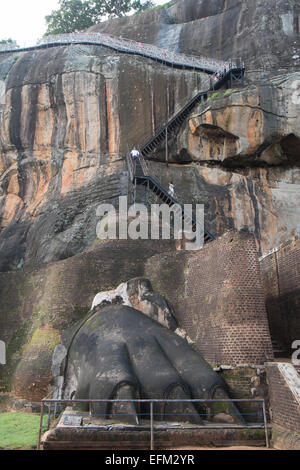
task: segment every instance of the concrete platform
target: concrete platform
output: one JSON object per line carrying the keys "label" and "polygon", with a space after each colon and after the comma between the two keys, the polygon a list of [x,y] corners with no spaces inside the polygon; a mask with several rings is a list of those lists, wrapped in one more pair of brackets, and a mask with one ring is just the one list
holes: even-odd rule
{"label": "concrete platform", "polygon": [[[132,425],[120,423],[115,420],[109,420],[91,416],[87,413],[77,412],[67,408],[62,414],[56,426],[50,429],[42,438],[42,445],[45,450],[74,449],[80,449],[84,450],[99,449],[107,450],[116,449],[132,450],[136,449],[151,450],[151,442],[150,422],[145,420],[139,425]],[[229,425],[207,423],[201,426],[188,423],[160,422],[154,422],[153,430],[154,444],[154,449],[175,449],[182,446],[197,447],[207,446],[212,447],[246,446],[266,447],[265,432],[261,425],[250,425],[246,428],[242,426],[233,424]]]}

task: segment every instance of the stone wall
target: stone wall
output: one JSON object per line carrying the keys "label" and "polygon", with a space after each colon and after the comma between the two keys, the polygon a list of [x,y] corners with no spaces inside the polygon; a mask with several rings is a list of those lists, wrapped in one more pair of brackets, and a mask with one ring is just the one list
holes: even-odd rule
{"label": "stone wall", "polygon": [[269,384],[270,406],[273,429],[273,443],[276,447],[284,449],[300,449],[300,405],[291,391],[276,363],[269,363],[267,366],[267,379]]}
{"label": "stone wall", "polygon": [[296,239],[288,242],[267,256],[262,258],[260,262],[267,309],[271,334],[274,339],[283,347],[290,352],[293,340],[300,340],[300,271],[299,267],[300,263],[300,239]]}
{"label": "stone wall", "polygon": [[186,331],[206,360],[212,364],[227,364],[231,365],[252,364],[260,364],[273,359],[273,354],[264,300],[259,266],[254,236],[247,232],[228,232],[213,243],[207,245],[200,251],[196,253],[186,252],[172,254],[153,258],[147,263],[145,273],[152,281],[154,289],[158,291],[169,299],[173,306],[180,324]]}
{"label": "stone wall", "polygon": [[[266,378],[266,370],[265,366],[245,366],[243,367],[228,367],[223,369],[220,367],[219,374],[226,383],[228,387],[228,393],[231,399],[246,399],[250,400],[257,399],[264,399],[268,408],[268,403],[269,399],[268,394],[268,388]],[[262,402],[235,402],[240,412],[244,414],[245,422],[254,423],[252,422],[263,423],[263,415]]]}

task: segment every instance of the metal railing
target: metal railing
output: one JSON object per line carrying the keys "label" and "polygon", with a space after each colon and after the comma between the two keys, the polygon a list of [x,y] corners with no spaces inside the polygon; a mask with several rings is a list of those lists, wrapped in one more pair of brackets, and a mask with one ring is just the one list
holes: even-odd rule
{"label": "metal railing", "polygon": [[[175,399],[122,399],[52,399],[44,398],[41,403],[40,423],[37,446],[37,451],[41,448],[43,424],[45,407],[48,403],[47,418],[48,416],[47,429],[50,429],[51,411],[52,404],[56,407],[59,405],[69,405],[88,404],[90,409],[90,414],[93,416],[91,412],[91,405],[96,404],[107,403],[111,404],[118,403],[124,403],[149,404],[150,412],[146,414],[150,416],[150,422],[148,428],[150,432],[150,449],[154,451],[154,433],[155,429],[154,420],[155,415],[154,410],[154,404],[161,403],[185,403],[196,404],[231,403],[256,403],[261,404],[260,416],[262,417],[262,423],[224,424],[217,424],[211,423],[204,425],[193,425],[193,429],[252,429],[264,429],[266,446],[268,449],[270,446],[268,428],[268,424],[265,401],[264,399]],[[248,415],[252,413],[239,413],[238,416]],[[84,426],[80,426],[81,429],[89,428]],[[107,413],[100,416],[107,417]],[[176,412],[174,416],[179,416]],[[207,416],[212,414],[204,414]],[[123,418],[126,415],[122,414]],[[254,414],[257,416],[257,412]],[[128,426],[126,428],[128,431]]]}
{"label": "metal railing", "polygon": [[131,152],[129,150],[127,146],[126,159],[126,160],[131,182],[134,178],[135,174],[135,165],[131,156]]}
{"label": "metal railing", "polygon": [[140,153],[138,157],[138,160],[141,167],[142,168],[143,176],[147,177],[150,176],[149,170],[145,160],[142,154],[140,149],[139,148]]}
{"label": "metal railing", "polygon": [[[222,84],[226,78],[234,68],[233,67],[237,64],[229,62],[226,66],[223,71],[219,71],[217,76],[212,76],[208,77],[204,80],[202,80],[199,88],[196,94],[193,98],[189,100],[187,104],[178,111],[177,111],[171,116],[169,118],[168,122],[157,126],[153,134],[149,134],[140,147],[141,155],[142,153],[145,157],[144,152],[145,150],[154,140],[159,139],[163,132],[164,134],[166,129],[172,128],[173,124],[185,114],[190,113],[194,107],[202,98],[206,101],[208,93],[217,89],[219,89]],[[244,64],[242,64],[243,66],[242,70],[244,70]],[[203,98],[206,94],[206,99]]]}
{"label": "metal railing", "polygon": [[227,64],[234,64],[239,68],[243,68],[243,61],[240,59],[229,59],[226,61],[213,59],[202,56],[195,56],[187,54],[174,52],[151,44],[143,43],[132,40],[101,33],[74,33],[45,36],[36,43],[32,43],[28,42],[17,48],[14,44],[8,43],[4,44],[0,44],[0,53],[14,52],[18,52],[41,49],[49,47],[62,46],[75,44],[96,45],[102,45],[121,52],[133,53],[139,55],[163,62],[175,66],[181,66],[213,73],[224,70]]}

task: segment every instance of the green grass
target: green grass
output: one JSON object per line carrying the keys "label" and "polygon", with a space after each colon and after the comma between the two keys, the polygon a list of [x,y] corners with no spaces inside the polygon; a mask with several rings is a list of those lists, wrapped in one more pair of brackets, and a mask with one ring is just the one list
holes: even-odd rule
{"label": "green grass", "polygon": [[40,416],[35,414],[23,413],[18,412],[16,413],[0,413],[0,449],[14,450],[21,449],[32,449],[36,447],[38,437]]}
{"label": "green grass", "polygon": [[219,97],[220,95],[220,93],[218,92],[216,92],[212,94],[209,99],[214,99]]}

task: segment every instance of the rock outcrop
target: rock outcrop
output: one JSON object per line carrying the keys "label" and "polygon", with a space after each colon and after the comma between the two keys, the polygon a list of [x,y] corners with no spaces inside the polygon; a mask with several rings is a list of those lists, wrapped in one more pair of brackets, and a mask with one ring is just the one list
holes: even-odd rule
{"label": "rock outcrop", "polygon": [[228,167],[250,167],[267,165],[298,166],[299,162],[300,135],[299,110],[300,96],[298,90],[300,83],[300,72],[290,74],[277,74],[259,82],[251,83],[245,88],[228,90],[214,93],[207,102],[199,106],[189,120],[187,129],[183,131],[176,146],[179,153],[185,154],[185,149],[194,161],[218,163]]}
{"label": "rock outcrop", "polygon": [[[103,201],[117,206],[119,196],[132,193],[124,156],[128,147],[141,144],[193,97],[207,78],[206,74],[177,69],[131,54],[117,53],[105,47],[88,45],[72,45],[27,52],[0,54],[0,249],[1,337],[9,346],[9,363],[1,380],[0,386],[7,391],[13,383],[17,394],[40,400],[49,386],[52,351],[68,326],[80,322],[90,307],[98,289],[109,290],[133,277],[144,276],[168,280],[172,293],[168,298],[175,298],[186,284],[187,253],[176,253],[173,242],[112,241],[98,245],[96,240],[97,208]],[[245,89],[223,90],[211,95],[207,103],[196,109],[169,142],[169,165],[165,163],[164,149],[159,149],[149,160],[150,173],[166,187],[173,180],[176,199],[183,203],[205,203],[205,226],[216,238],[233,228],[254,231],[259,253],[264,254],[283,242],[300,234],[299,199],[300,176],[299,159],[299,71],[299,8],[296,2],[253,0],[246,2],[235,0],[183,0],[167,8],[158,9],[128,18],[101,23],[92,29],[151,43],[173,50],[224,59],[239,55],[247,62]],[[177,262],[167,275],[173,259],[158,267],[164,251],[175,251]],[[143,268],[150,257],[151,277]],[[223,296],[218,302],[217,314],[224,302]],[[196,318],[197,332],[201,330],[201,321]],[[226,290],[232,281],[221,285]],[[272,345],[268,338],[268,355]],[[269,75],[263,69],[274,69]]]}
{"label": "rock outcrop", "polygon": [[[142,143],[193,96],[205,78],[205,74],[179,70],[133,55],[119,54],[101,46],[72,45],[34,52],[0,55],[0,207],[1,211],[0,270],[7,271],[66,258],[85,250],[94,242],[96,235],[96,208],[102,201],[117,204],[118,196],[130,193],[124,157],[127,147]],[[191,166],[178,168],[154,166],[152,172],[158,173],[164,185],[171,176],[176,182],[176,196],[183,202],[206,202],[207,229],[216,236],[228,228],[248,226],[254,230],[262,254],[300,231],[290,207],[298,201],[298,150],[299,146],[298,99],[293,103],[299,81],[299,73],[286,73],[257,81],[257,75],[249,74],[250,84],[246,89],[222,95],[194,114],[170,146],[170,161]],[[260,50],[267,54],[271,65],[292,70],[297,65],[296,50],[299,41],[296,5],[287,7],[286,2],[277,0],[270,6],[260,0],[246,2],[217,0],[212,2],[185,0],[167,8],[157,9],[127,18],[102,23],[93,29],[149,42],[181,51],[221,58],[236,55],[244,57],[248,68],[260,66]],[[238,171],[237,167],[246,167],[264,164],[264,169]]]}
{"label": "rock outcrop", "polygon": [[245,60],[248,69],[276,69],[281,68],[294,69],[299,67],[300,62],[299,45],[300,47],[299,24],[300,5],[296,2],[288,2],[284,0],[273,0],[269,2],[262,0],[181,0],[168,7],[157,9],[127,18],[111,20],[92,27],[90,31],[98,31],[157,45],[164,48],[195,55],[204,55],[224,60],[235,57],[241,57]]}
{"label": "rock outcrop", "polygon": [[[258,82],[249,82],[245,88],[225,90],[211,94],[210,99],[196,109],[176,137],[171,140],[169,148],[169,168],[163,177],[162,164],[156,172],[157,165],[152,165],[152,170],[165,186],[170,178],[174,181],[177,194],[187,203],[192,198],[195,203],[200,201],[205,203],[207,223],[211,232],[219,235],[229,228],[251,228],[255,233],[261,253],[265,253],[288,239],[300,235],[299,187],[300,181],[300,160],[299,94],[300,72],[291,74],[276,74]],[[166,158],[162,147],[152,156],[162,163]]]}

